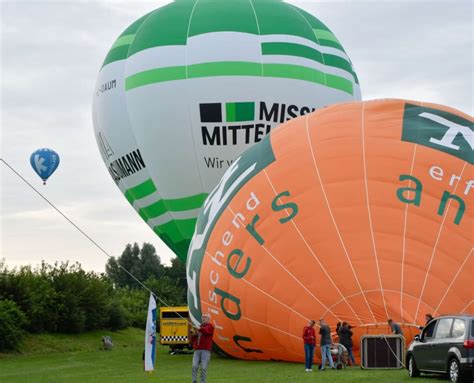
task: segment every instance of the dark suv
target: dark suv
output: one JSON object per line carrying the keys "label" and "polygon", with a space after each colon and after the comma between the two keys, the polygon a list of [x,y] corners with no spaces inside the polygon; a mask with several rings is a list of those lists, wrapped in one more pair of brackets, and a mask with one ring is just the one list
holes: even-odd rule
{"label": "dark suv", "polygon": [[410,377],[420,376],[420,372],[439,373],[447,374],[452,382],[473,382],[474,352],[474,316],[470,315],[451,315],[436,318],[430,321],[422,331],[420,335],[416,335],[414,340],[410,345],[406,354],[406,364]]}

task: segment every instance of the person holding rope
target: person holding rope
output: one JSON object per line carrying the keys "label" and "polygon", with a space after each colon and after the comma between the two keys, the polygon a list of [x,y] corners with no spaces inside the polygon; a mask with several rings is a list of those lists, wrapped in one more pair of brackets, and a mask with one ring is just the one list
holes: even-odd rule
{"label": "person holding rope", "polygon": [[193,327],[192,332],[193,336],[191,338],[194,350],[192,369],[192,382],[197,383],[197,378],[199,366],[201,364],[201,383],[206,383],[207,371],[211,357],[212,339],[214,331],[214,327],[210,322],[210,316],[207,312],[202,315],[201,327],[197,328]]}
{"label": "person holding rope", "polygon": [[393,334],[398,335],[402,335],[403,337],[403,332],[399,324],[395,322],[392,319],[388,319],[387,321],[389,326],[390,326],[392,333]]}
{"label": "person holding rope", "polygon": [[321,346],[322,362],[320,370],[325,370],[326,358],[329,360],[330,367],[335,370],[335,367],[330,350],[331,344],[333,343],[331,337],[331,332],[329,327],[323,318],[319,320],[320,325],[320,329],[319,333],[321,336],[320,344]]}
{"label": "person holding rope", "polygon": [[432,314],[430,313],[426,313],[425,316],[425,325],[423,326],[418,326],[418,328],[420,331],[424,329],[433,318]]}

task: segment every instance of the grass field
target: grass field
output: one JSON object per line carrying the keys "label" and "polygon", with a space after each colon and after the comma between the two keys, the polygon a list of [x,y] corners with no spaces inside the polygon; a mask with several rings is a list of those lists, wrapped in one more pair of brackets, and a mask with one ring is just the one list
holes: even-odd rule
{"label": "grass field", "polygon": [[[66,383],[109,382],[117,383],[124,382],[191,382],[191,355],[168,355],[168,349],[159,346],[155,373],[144,373],[142,368],[143,330],[129,329],[117,333],[96,332],[78,335],[42,335],[28,336],[22,346],[23,354],[0,354],[0,382],[43,383],[68,382]],[[409,379],[405,370],[362,370],[356,367],[343,370],[305,373],[303,364],[272,362],[252,362],[226,359],[213,355],[208,374],[208,382],[234,382],[239,383],[258,382],[361,382],[411,382],[415,383],[444,382],[440,377],[423,377],[416,379]],[[111,335],[114,341],[114,348],[111,352],[99,350],[101,335]]]}

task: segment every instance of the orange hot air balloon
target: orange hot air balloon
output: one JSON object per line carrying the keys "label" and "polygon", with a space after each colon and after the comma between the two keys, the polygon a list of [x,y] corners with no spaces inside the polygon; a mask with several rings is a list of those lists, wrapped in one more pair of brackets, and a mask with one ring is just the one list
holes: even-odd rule
{"label": "orange hot air balloon", "polygon": [[334,105],[283,124],[261,143],[247,151],[233,163],[206,201],[191,244],[187,262],[188,302],[193,320],[198,321],[202,312],[209,312],[215,325],[214,343],[221,351],[237,358],[250,359],[304,361],[302,329],[309,319],[325,318],[333,330],[337,321],[345,321],[355,326],[354,344],[356,349],[362,334],[388,334],[387,317],[400,323],[408,342],[418,331],[416,326],[423,325],[425,313],[474,313],[473,294],[473,168],[473,117],[444,106],[399,100],[381,100]]}

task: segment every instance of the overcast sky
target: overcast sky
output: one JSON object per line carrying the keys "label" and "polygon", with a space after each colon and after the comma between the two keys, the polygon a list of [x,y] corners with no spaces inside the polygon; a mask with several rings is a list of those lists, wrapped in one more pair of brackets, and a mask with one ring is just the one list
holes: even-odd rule
{"label": "overcast sky", "polygon": [[[91,119],[91,100],[97,74],[105,56],[111,45],[125,27],[144,14],[169,1],[140,2],[56,1],[1,1],[1,55],[0,72],[1,94],[1,157],[9,163],[110,254],[119,255],[127,243],[153,243],[163,262],[168,263],[173,254],[155,235],[127,202],[108,174],[96,146]],[[444,104],[473,115],[473,6],[470,0],[442,1],[289,1],[318,17],[336,34],[351,58],[359,77],[363,99],[386,98],[404,98]],[[70,260],[80,262],[86,270],[102,271],[108,258],[1,163],[0,164],[1,190],[1,257],[11,266]],[[51,147],[61,154],[61,165],[45,187],[30,167],[29,155],[39,147]]]}

